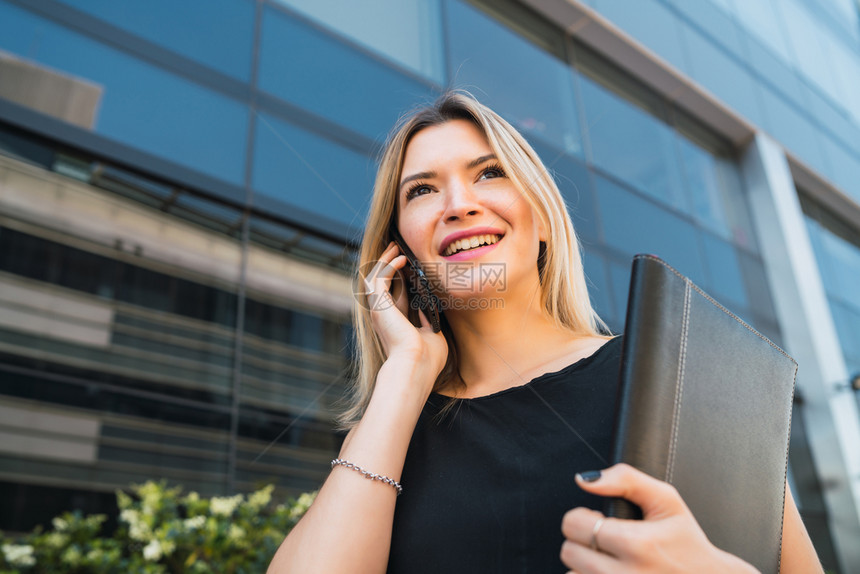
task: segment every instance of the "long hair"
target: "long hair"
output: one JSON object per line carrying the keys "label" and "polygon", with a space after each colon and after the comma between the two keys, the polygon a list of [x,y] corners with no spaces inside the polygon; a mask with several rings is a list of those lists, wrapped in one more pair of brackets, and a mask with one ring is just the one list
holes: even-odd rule
{"label": "long hair", "polygon": [[[458,119],[470,120],[483,133],[506,174],[532,208],[547,234],[547,243],[541,243],[538,261],[542,308],[555,324],[579,336],[601,336],[606,327],[591,306],[581,257],[581,249],[562,196],[551,175],[523,136],[505,120],[466,92],[452,91],[444,94],[432,104],[401,118],[391,133],[382,152],[360,253],[357,270],[370,268],[380,257],[389,243],[388,229],[396,213],[397,192],[407,146],[415,134],[424,129]],[[372,394],[378,372],[386,358],[381,341],[372,326],[366,295],[359,295],[354,305],[355,349],[354,373],[348,408],[339,419],[343,428],[350,428],[361,418]],[[451,330],[443,316],[442,329],[448,343],[449,352],[446,364],[435,382],[435,391],[459,372],[455,341]],[[355,277],[357,285],[362,277]]]}

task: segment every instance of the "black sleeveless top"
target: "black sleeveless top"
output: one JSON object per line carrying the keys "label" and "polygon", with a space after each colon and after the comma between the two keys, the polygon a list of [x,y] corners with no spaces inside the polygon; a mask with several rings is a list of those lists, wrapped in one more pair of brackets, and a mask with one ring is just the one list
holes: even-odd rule
{"label": "black sleeveless top", "polygon": [[559,559],[563,537],[560,530],[563,513],[579,505],[602,510],[604,499],[585,493],[575,484],[574,475],[580,471],[603,469],[609,465],[621,346],[619,337],[604,344],[595,353],[559,371],[542,375],[525,384],[483,397],[458,400],[453,409],[440,418],[439,411],[451,399],[432,393],[424,408],[412,436],[402,475],[403,493],[396,501],[388,574],[455,573],[562,573],[567,571]]}

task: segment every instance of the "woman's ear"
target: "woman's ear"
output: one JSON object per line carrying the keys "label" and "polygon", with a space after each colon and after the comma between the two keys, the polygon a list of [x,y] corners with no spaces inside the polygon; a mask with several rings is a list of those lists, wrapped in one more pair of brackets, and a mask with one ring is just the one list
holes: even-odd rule
{"label": "woman's ear", "polygon": [[547,234],[544,226],[542,222],[538,222],[538,229],[539,241],[542,242],[546,243],[547,239]]}
{"label": "woman's ear", "polygon": [[539,276],[539,281],[543,284],[545,269],[546,265],[547,251],[547,245],[545,241],[539,241],[539,251],[537,263],[538,270]]}

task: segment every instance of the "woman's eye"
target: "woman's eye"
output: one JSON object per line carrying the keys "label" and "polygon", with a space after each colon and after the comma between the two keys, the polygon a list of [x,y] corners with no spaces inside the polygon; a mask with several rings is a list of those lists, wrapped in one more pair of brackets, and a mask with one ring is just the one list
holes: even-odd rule
{"label": "woman's eye", "polygon": [[480,179],[490,179],[502,177],[505,177],[505,173],[500,166],[489,166],[483,170],[481,174]]}
{"label": "woman's eye", "polygon": [[406,195],[406,199],[408,200],[420,195],[425,195],[423,194],[428,193],[432,190],[429,186],[422,184],[416,184],[407,191]]}

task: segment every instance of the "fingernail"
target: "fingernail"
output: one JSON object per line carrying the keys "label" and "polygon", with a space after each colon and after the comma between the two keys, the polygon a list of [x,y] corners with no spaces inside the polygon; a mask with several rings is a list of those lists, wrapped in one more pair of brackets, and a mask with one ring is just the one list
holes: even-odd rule
{"label": "fingernail", "polygon": [[576,475],[581,481],[589,483],[597,481],[601,476],[601,471],[596,470],[594,471],[587,471],[579,473]]}

